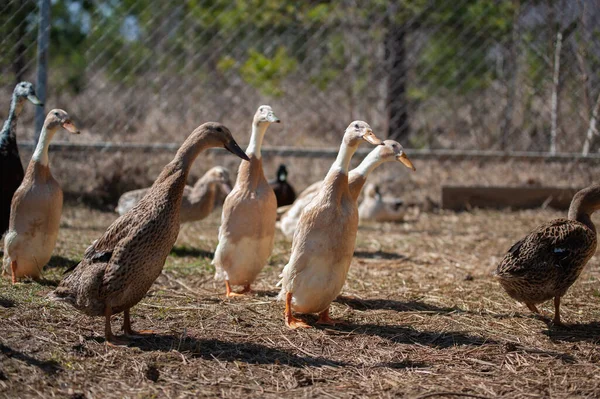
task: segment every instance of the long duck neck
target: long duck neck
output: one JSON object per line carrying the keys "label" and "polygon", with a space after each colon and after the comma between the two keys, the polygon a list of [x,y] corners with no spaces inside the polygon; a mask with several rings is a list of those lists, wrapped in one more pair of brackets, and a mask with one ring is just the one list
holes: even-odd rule
{"label": "long duck neck", "polygon": [[246,153],[248,156],[253,155],[260,160],[261,158],[261,149],[264,136],[266,131],[268,127],[267,123],[260,124],[255,121],[252,125],[251,137],[249,144],[247,148]]}
{"label": "long duck neck", "polygon": [[325,189],[324,194],[328,202],[335,201],[339,203],[344,192],[348,193],[348,172],[350,161],[357,149],[359,145],[348,145],[344,140],[341,145],[336,159],[325,177],[323,186]]}
{"label": "long duck neck", "polygon": [[16,128],[18,119],[24,107],[25,100],[17,95],[13,94],[11,102],[8,116],[3,126],[2,132],[5,137],[2,138],[7,138],[16,141]]}
{"label": "long duck neck", "polygon": [[154,185],[160,184],[174,176],[178,181],[177,185],[182,194],[192,165],[199,154],[209,146],[202,137],[189,137],[182,145],[171,162],[164,167],[161,173],[155,181]]}
{"label": "long duck neck", "polygon": [[583,190],[577,193],[574,197],[571,203],[568,214],[568,219],[579,221],[587,226],[595,233],[597,232],[594,224],[591,219],[591,216],[594,211],[600,207],[600,186],[595,186]]}
{"label": "long duck neck", "polygon": [[383,161],[376,152],[373,151],[368,154],[358,166],[350,172],[349,177],[349,187],[351,195],[356,201],[370,173],[379,166],[383,163]]}
{"label": "long duck neck", "polygon": [[44,124],[37,144],[33,155],[32,160],[41,165],[47,167],[49,166],[49,160],[48,151],[50,142],[55,133],[58,128],[50,128],[45,124]]}

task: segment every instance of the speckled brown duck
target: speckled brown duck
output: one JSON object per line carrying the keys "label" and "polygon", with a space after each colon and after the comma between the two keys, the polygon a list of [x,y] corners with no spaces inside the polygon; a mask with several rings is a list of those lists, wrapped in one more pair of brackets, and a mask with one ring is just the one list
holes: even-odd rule
{"label": "speckled brown duck", "polygon": [[247,156],[239,147],[226,127],[219,123],[210,122],[197,127],[180,148],[172,161],[166,165],[144,198],[128,212],[116,220],[99,239],[94,242],[85,252],[83,259],[50,296],[56,300],[66,301],[88,316],[105,316],[105,334],[107,342],[124,342],[113,336],[109,317],[115,313],[124,312],[123,330],[126,336],[135,335],[131,327],[129,310],[141,300],[155,280],[160,275],[166,259],[178,235],[180,224],[180,208],[185,185],[191,165],[202,150],[212,147],[223,147],[243,159],[248,160]]}
{"label": "speckled brown duck", "polygon": [[495,276],[510,296],[518,301],[525,303],[530,310],[539,314],[536,304],[554,298],[555,313],[553,321],[554,325],[561,325],[560,314],[560,299],[577,279],[584,267],[595,252],[597,243],[595,226],[591,219],[591,214],[600,208],[600,185],[595,184],[577,192],[571,203],[567,219],[557,219],[538,227],[511,247],[497,268]]}
{"label": "speckled brown duck", "polygon": [[28,82],[20,82],[16,86],[13,92],[8,116],[0,132],[0,238],[8,228],[12,197],[24,178],[24,171],[19,154],[16,135],[17,129],[17,122],[27,100],[36,105],[43,105],[37,97],[32,84]]}

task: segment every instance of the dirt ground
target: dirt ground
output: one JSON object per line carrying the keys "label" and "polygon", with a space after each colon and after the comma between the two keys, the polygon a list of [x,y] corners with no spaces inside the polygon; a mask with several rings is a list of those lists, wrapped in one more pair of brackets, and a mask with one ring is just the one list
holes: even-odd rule
{"label": "dirt ground", "polygon": [[[283,326],[283,305],[276,301],[278,274],[288,259],[291,243],[278,233],[274,253],[257,282],[255,294],[243,299],[224,299],[224,286],[213,281],[210,261],[217,242],[219,211],[205,221],[184,225],[162,275],[142,302],[132,309],[134,328],[155,330],[158,334],[132,342],[128,347],[106,347],[103,338],[103,319],[84,316],[67,306],[45,299],[67,267],[77,263],[86,247],[104,231],[116,215],[69,206],[64,210],[58,245],[42,283],[26,282],[13,286],[4,278],[0,283],[0,397],[117,398],[244,397],[400,397],[415,398],[438,397],[512,398],[553,397],[600,397],[600,322],[600,259],[595,256],[563,301],[563,318],[572,326],[559,329],[531,316],[525,307],[508,298],[490,274],[511,244],[541,222],[563,215],[553,211],[479,211],[460,213],[421,214],[418,218],[399,224],[368,224],[360,227],[356,251],[343,294],[332,306],[332,316],[347,321],[348,325],[292,331]],[[121,317],[114,317],[113,330],[120,331]],[[551,313],[550,302],[541,307]]]}

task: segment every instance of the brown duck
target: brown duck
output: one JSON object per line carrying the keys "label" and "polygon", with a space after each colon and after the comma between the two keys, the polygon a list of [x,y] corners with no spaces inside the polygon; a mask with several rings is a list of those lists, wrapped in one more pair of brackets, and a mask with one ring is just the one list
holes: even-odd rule
{"label": "brown duck", "polygon": [[590,215],[600,207],[600,185],[595,184],[577,192],[571,203],[567,219],[557,219],[538,227],[511,247],[497,268],[495,276],[510,296],[518,301],[525,303],[530,310],[539,314],[536,305],[554,297],[555,312],[553,321],[554,325],[561,325],[560,314],[560,299],[577,279],[584,267],[595,252],[597,243],[596,230]]}
{"label": "brown duck", "polygon": [[177,238],[180,225],[180,210],[184,188],[192,163],[202,150],[212,147],[223,147],[243,159],[248,160],[247,156],[239,147],[226,127],[219,123],[210,122],[197,127],[181,146],[173,160],[167,164],[144,198],[128,212],[116,220],[99,239],[94,242],[85,252],[83,260],[76,266],[70,275],[65,278],[51,295],[53,299],[67,302],[89,316],[105,316],[105,335],[107,342],[123,342],[114,337],[111,329],[110,318],[112,314],[124,312],[123,330],[126,336],[134,335],[131,325],[129,309],[139,302],[162,271],[165,261]]}

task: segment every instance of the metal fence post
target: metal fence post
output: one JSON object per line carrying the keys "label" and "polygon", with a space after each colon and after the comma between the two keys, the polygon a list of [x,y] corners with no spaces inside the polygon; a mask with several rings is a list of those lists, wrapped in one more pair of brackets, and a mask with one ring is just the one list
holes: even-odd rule
{"label": "metal fence post", "polygon": [[[48,70],[48,53],[50,30],[50,0],[39,0],[39,24],[37,44],[37,73],[36,92],[40,100],[45,103],[46,101],[47,78]],[[35,142],[37,143],[42,129],[45,117],[45,106],[41,107],[36,107],[35,120]]]}

